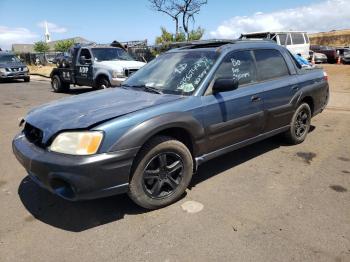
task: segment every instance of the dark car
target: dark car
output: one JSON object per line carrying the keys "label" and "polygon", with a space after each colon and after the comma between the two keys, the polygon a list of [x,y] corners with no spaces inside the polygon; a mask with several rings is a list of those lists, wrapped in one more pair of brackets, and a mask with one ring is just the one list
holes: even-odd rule
{"label": "dark car", "polygon": [[319,53],[325,54],[329,63],[335,63],[338,61],[339,55],[334,47],[325,46],[317,45],[311,45],[310,48],[313,51]]}
{"label": "dark car", "polygon": [[153,209],[168,205],[179,199],[184,193],[199,165],[206,161],[236,149],[284,132],[291,145],[303,142],[308,133],[312,117],[321,112],[327,104],[329,93],[327,77],[323,70],[318,68],[302,69],[288,50],[269,41],[237,40],[238,41],[203,42],[172,50],[159,56],[128,78],[120,88],[103,90],[50,103],[32,110],[24,119],[24,129],[13,139],[13,152],[35,182],[52,192],[68,200],[90,199],[123,193],[127,193],[140,206]]}
{"label": "dark car", "polygon": [[72,54],[71,56],[70,52],[65,52],[57,54],[53,60],[53,64],[54,62],[58,68],[65,68],[69,67],[71,62],[72,62]]}
{"label": "dark car", "polygon": [[0,51],[0,81],[3,80],[22,79],[26,82],[29,82],[30,80],[29,70],[27,66],[18,58],[12,53],[3,51]]}

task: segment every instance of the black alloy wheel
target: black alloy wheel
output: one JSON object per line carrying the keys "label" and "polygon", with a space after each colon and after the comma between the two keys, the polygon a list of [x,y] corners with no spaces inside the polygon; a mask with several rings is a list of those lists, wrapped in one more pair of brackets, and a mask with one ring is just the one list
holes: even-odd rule
{"label": "black alloy wheel", "polygon": [[179,155],[175,153],[171,152],[164,152],[166,153],[161,153],[152,158],[148,163],[144,171],[143,176],[143,187],[146,193],[151,197],[157,199],[161,199],[169,196],[175,192],[179,185],[182,179],[183,175],[183,161]]}

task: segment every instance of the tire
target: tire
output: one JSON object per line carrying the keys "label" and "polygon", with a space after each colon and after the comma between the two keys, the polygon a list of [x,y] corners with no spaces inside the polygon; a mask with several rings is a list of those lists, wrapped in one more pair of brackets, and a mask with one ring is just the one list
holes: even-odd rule
{"label": "tire", "polygon": [[25,77],[24,80],[24,82],[30,82],[30,77]]}
{"label": "tire", "polygon": [[294,114],[291,121],[290,125],[290,129],[285,133],[286,138],[289,143],[294,145],[302,143],[305,139],[309,131],[311,123],[311,111],[310,106],[306,103],[302,103],[297,109]]}
{"label": "tire", "polygon": [[106,77],[102,76],[101,77],[97,77],[99,78],[97,79],[95,85],[95,89],[99,89],[98,90],[102,89],[106,89],[106,88],[110,87],[110,85],[109,81]]}
{"label": "tire", "polygon": [[51,83],[51,85],[53,89],[53,91],[57,93],[66,92],[70,89],[70,87],[69,83],[62,82],[62,81],[58,75],[54,75],[52,78]]}
{"label": "tire", "polygon": [[181,142],[170,137],[160,136],[152,139],[142,148],[135,160],[132,170],[132,175],[130,180],[128,196],[138,205],[147,209],[157,209],[171,204],[177,201],[183,195],[191,180],[193,172],[193,161],[192,156],[188,148]]}

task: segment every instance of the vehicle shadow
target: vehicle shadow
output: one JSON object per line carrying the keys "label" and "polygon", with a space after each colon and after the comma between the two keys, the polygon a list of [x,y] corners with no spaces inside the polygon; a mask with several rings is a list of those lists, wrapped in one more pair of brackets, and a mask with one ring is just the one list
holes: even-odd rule
{"label": "vehicle shadow", "polygon": [[[27,210],[37,219],[52,226],[65,230],[75,232],[80,232],[95,227],[123,219],[126,214],[141,214],[148,211],[139,207],[135,204],[125,195],[119,195],[101,199],[76,202],[67,201],[41,188],[37,185],[27,176],[22,181],[18,188],[18,192],[20,199]],[[225,155],[209,161],[200,166],[198,172],[193,177],[189,188],[190,190],[202,182],[210,178],[236,166],[253,159],[258,156],[283,146],[288,146],[280,135],[271,138],[232,152]],[[313,126],[312,130],[316,129]]]}

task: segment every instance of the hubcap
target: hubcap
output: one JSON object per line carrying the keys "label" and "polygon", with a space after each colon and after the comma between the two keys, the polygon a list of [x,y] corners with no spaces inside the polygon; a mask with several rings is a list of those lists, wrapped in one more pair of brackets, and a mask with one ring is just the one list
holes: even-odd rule
{"label": "hubcap", "polygon": [[151,197],[157,199],[161,199],[169,196],[175,192],[181,181],[183,176],[183,162],[181,158],[178,154],[171,152],[161,153],[152,158],[148,163],[144,171],[143,178],[143,187],[146,193]]}
{"label": "hubcap", "polygon": [[308,114],[305,110],[301,110],[298,114],[296,118],[295,125],[295,133],[297,137],[301,137],[307,132],[308,126],[309,122],[308,124],[309,119]]}

